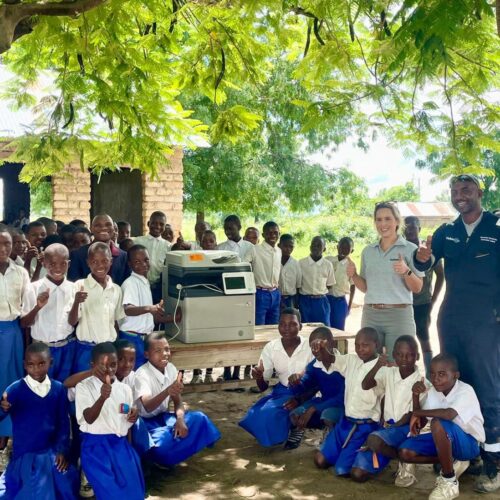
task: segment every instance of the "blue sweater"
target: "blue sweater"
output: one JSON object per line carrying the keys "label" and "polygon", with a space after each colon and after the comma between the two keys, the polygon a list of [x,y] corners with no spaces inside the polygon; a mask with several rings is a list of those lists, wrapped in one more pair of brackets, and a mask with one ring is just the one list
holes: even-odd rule
{"label": "blue sweater", "polygon": [[321,402],[313,404],[318,412],[331,407],[344,407],[344,401],[345,379],[339,372],[335,371],[329,374],[320,368],[314,366],[317,360],[315,359],[308,364],[299,384],[291,387],[292,391],[296,397],[312,390],[321,392]]}

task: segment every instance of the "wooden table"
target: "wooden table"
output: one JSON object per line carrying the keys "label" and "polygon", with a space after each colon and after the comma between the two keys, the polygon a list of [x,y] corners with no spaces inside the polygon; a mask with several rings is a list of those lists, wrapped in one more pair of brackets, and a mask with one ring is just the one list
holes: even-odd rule
{"label": "wooden table", "polygon": [[[172,361],[178,369],[183,370],[202,368],[255,365],[257,364],[263,347],[271,340],[279,338],[278,325],[263,325],[255,327],[255,338],[251,340],[244,340],[220,342],[211,342],[191,344],[183,343],[174,339],[169,341],[172,353]],[[236,380],[206,384],[186,385],[184,392],[203,392],[231,388],[247,387],[255,384],[254,380]],[[347,340],[355,337],[355,334],[331,328],[337,347],[341,353],[347,353]],[[304,325],[300,334],[307,339],[312,331],[319,326],[324,326],[319,323],[308,323]]]}

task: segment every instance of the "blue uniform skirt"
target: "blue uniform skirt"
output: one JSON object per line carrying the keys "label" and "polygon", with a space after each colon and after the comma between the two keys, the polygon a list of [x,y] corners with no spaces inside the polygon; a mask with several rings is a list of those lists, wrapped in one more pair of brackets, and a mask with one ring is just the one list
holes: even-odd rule
{"label": "blue uniform skirt", "polygon": [[143,500],[145,496],[145,486],[139,457],[125,437],[108,434],[97,435],[97,434],[82,433],[81,464],[84,472],[95,493],[97,500]]}
{"label": "blue uniform skirt", "polygon": [[[22,335],[18,320],[12,321],[0,321],[0,394],[2,394],[8,386],[17,380],[23,377],[24,372],[23,365],[23,351],[24,351]],[[10,416],[0,421],[0,436],[12,436],[12,428]]]}
{"label": "blue uniform skirt", "polygon": [[73,337],[65,346],[59,347],[52,347],[49,345],[52,357],[52,363],[48,373],[50,378],[63,382],[73,373],[73,367],[75,359],[76,345],[76,341]]}
{"label": "blue uniform skirt", "polygon": [[183,438],[174,438],[174,426],[176,422],[176,417],[174,413],[165,412],[150,418],[143,418],[145,424],[148,430],[154,445],[145,456],[157,463],[168,466],[172,466],[186,460],[206,447],[212,447],[221,436],[220,432],[204,413],[197,411],[190,411],[185,413],[185,421],[189,431],[188,435]]}
{"label": "blue uniform skirt", "polygon": [[380,425],[376,422],[368,421],[365,423],[356,424],[344,417],[329,433],[321,446],[320,450],[324,457],[330,464],[335,466],[335,470],[338,475],[344,475],[349,474],[354,463],[359,449],[364,443],[369,434],[379,429]]}
{"label": "blue uniform skirt", "polygon": [[348,304],[345,296],[337,297],[332,295],[328,295],[328,299],[330,306],[330,326],[337,329],[341,330],[345,330],[345,322],[348,315]]}
{"label": "blue uniform skirt", "polygon": [[41,500],[73,500],[78,498],[79,480],[79,475],[75,467],[70,466],[66,472],[62,473],[57,470],[55,464],[56,453],[50,450],[45,452],[33,453],[26,453],[11,460],[6,470],[0,478],[0,498],[22,500],[32,499]]}
{"label": "blue uniform skirt", "polygon": [[119,331],[119,339],[128,341],[134,344],[135,349],[136,353],[135,370],[136,370],[141,366],[146,363],[146,359],[144,355],[144,338],[140,335],[133,333],[123,331]]}
{"label": "blue uniform skirt", "polygon": [[330,316],[331,310],[329,301],[326,295],[320,297],[305,295],[299,295],[299,308],[302,320],[303,323],[314,322],[320,322],[330,327]]}
{"label": "blue uniform skirt", "polygon": [[84,371],[89,370],[91,366],[91,352],[93,348],[96,344],[91,342],[86,342],[78,340],[76,342],[75,355],[73,367],[73,373],[78,373]]}
{"label": "blue uniform skirt", "polygon": [[288,411],[283,406],[293,395],[292,391],[279,382],[273,389],[271,393],[258,400],[248,411],[244,418],[239,423],[240,426],[255,437],[261,446],[268,447],[273,446],[287,441],[291,425]]}

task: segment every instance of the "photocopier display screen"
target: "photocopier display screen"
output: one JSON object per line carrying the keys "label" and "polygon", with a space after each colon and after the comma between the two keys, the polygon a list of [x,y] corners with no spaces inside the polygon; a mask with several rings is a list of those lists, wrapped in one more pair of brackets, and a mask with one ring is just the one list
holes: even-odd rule
{"label": "photocopier display screen", "polygon": [[227,276],[223,279],[225,279],[225,286],[227,290],[231,290],[246,289],[246,287],[245,280],[243,276],[231,277]]}

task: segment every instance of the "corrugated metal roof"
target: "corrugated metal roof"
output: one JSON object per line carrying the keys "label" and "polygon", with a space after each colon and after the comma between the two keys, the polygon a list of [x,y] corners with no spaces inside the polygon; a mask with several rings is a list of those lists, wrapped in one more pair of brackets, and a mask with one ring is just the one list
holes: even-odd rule
{"label": "corrugated metal roof", "polygon": [[416,216],[420,218],[448,218],[452,219],[456,217],[457,213],[450,202],[398,202],[397,205],[402,217],[412,216]]}

